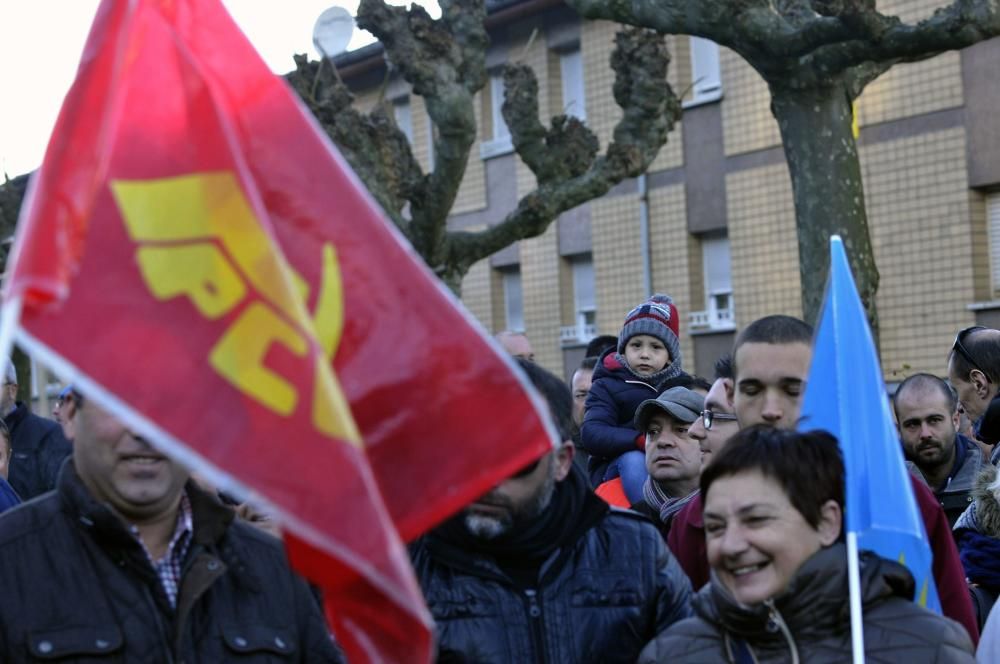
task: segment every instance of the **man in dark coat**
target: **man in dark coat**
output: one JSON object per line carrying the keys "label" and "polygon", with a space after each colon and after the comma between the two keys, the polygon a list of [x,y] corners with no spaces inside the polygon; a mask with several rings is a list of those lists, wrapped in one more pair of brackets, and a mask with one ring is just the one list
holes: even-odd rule
{"label": "man in dark coat", "polygon": [[893,399],[894,407],[904,454],[916,467],[915,471],[920,473],[944,510],[950,526],[954,526],[959,517],[973,501],[971,492],[984,463],[980,447],[957,431],[960,417],[957,405],[957,396],[950,386],[938,377],[927,373],[917,373],[908,377],[899,385]]}
{"label": "man in dark coat", "polygon": [[11,435],[13,451],[9,471],[9,483],[23,501],[55,488],[57,474],[63,461],[71,452],[71,447],[58,423],[31,413],[27,405],[16,400],[18,385],[16,371],[12,362],[7,357],[3,385],[0,389],[0,412]]}
{"label": "man in dark coat", "polygon": [[0,585],[5,591],[0,607],[0,661],[13,663],[45,660],[103,662],[220,662],[252,657],[255,661],[334,662],[340,659],[322,617],[320,607],[304,582],[290,570],[279,540],[233,518],[235,514],[189,480],[189,473],[92,401],[76,394],[63,413],[74,426],[74,455],[61,469],[56,491],[0,516]]}
{"label": "man in dark coat", "polygon": [[583,473],[573,466],[571,397],[565,383],[534,364],[521,361],[521,367],[544,397],[565,443],[493,488],[454,518],[410,546],[414,567],[436,624],[439,662],[634,662],[644,644],[675,621],[689,616],[690,585],[653,525],[637,514],[610,508],[589,490]]}
{"label": "man in dark coat", "polygon": [[1000,392],[1000,330],[976,326],[960,330],[957,335],[948,359],[948,381],[955,389],[962,408],[973,423],[978,439],[993,449],[989,460],[996,466],[1000,461]]}

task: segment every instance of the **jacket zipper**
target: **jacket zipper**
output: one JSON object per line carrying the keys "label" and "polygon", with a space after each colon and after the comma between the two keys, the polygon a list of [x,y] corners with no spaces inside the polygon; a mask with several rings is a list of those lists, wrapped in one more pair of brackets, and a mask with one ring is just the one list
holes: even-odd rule
{"label": "jacket zipper", "polygon": [[631,384],[642,385],[656,392],[656,388],[642,381],[634,380],[625,380],[624,383]]}
{"label": "jacket zipper", "polygon": [[163,623],[163,618],[150,589],[148,584],[140,581],[144,591],[144,595],[148,602],[157,626],[157,631],[165,646],[165,652],[168,658],[167,664],[172,664],[175,660],[174,654],[172,650],[172,643]]}
{"label": "jacket zipper", "polygon": [[781,631],[787,642],[791,652],[791,660],[792,664],[800,664],[800,661],[797,646],[791,633],[781,615],[776,608],[772,600],[768,599],[763,603],[769,608],[769,621],[777,627]]}
{"label": "jacket zipper", "polygon": [[536,656],[534,662],[542,663],[546,661],[542,620],[542,613],[539,599],[536,590],[532,589],[525,589],[524,593],[526,597],[527,608],[534,646]]}

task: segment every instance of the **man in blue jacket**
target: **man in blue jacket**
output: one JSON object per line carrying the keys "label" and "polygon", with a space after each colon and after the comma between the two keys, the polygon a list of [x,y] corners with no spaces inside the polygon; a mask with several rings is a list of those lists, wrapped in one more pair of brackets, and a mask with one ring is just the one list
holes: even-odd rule
{"label": "man in blue jacket", "polygon": [[4,384],[0,388],[0,413],[7,428],[11,434],[12,454],[10,462],[10,484],[24,501],[55,488],[58,473],[63,461],[71,453],[71,446],[64,436],[61,426],[56,422],[31,413],[27,405],[16,400],[18,385],[16,370],[9,358],[5,358]]}
{"label": "man in blue jacket", "polygon": [[0,422],[0,514],[21,502],[20,498],[7,481],[11,451],[11,445],[10,434],[5,425]]}
{"label": "man in blue jacket", "polygon": [[671,624],[690,615],[690,584],[652,523],[638,514],[609,507],[589,490],[585,474],[572,464],[572,399],[566,384],[534,364],[523,360],[518,363],[544,398],[564,442],[558,449],[533,462],[476,500],[458,515],[411,545],[411,557],[436,625],[439,662],[634,662],[644,644]]}

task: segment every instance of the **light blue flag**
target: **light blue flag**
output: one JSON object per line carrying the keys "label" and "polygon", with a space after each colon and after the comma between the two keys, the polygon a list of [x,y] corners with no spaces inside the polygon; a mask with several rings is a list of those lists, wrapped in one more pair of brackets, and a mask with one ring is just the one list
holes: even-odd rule
{"label": "light blue flag", "polygon": [[916,503],[884,385],[882,372],[865,312],[856,288],[841,239],[834,235],[831,239],[830,275],[814,343],[814,352],[803,403],[799,430],[825,429],[838,438],[846,466],[846,530],[857,534],[859,548],[871,550],[883,557],[900,562],[909,568],[916,581],[916,602],[940,613],[940,603],[932,574],[932,555],[919,509]]}

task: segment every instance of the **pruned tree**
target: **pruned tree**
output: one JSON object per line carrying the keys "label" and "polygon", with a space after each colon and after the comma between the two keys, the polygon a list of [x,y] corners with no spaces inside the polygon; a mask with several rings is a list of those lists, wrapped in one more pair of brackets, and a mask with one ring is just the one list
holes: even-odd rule
{"label": "pruned tree", "polygon": [[433,170],[424,173],[403,133],[397,128],[387,104],[380,104],[367,116],[352,107],[352,96],[330,66],[296,56],[297,69],[287,77],[381,206],[430,267],[457,293],[470,266],[516,241],[541,235],[559,214],[601,196],[622,180],[640,175],[650,166],[680,115],[680,103],[665,79],[669,60],[662,36],[653,31],[630,28],[617,34],[610,64],[615,71],[614,98],[624,112],[603,155],[595,134],[575,117],[557,114],[546,128],[539,119],[538,84],[532,69],[514,61],[504,67],[505,98],[502,109],[516,153],[535,175],[538,188],[520,197],[516,208],[497,225],[478,231],[448,230],[447,223],[476,138],[476,95],[488,80],[485,58],[488,41],[484,0],[440,0],[441,18],[434,20],[418,5],[408,9],[387,5],[381,0],[362,0],[356,22],[381,40],[388,65],[411,86],[413,93],[422,97],[435,129]]}
{"label": "pruned tree", "polygon": [[868,84],[897,63],[917,61],[1000,34],[1000,0],[955,0],[926,19],[912,24],[878,11],[875,0],[629,0],[617,3],[600,0],[565,0],[589,19],[607,19],[668,34],[684,34],[707,38],[740,54],[764,79],[770,88],[772,113],[777,120],[792,181],[799,246],[803,312],[807,320],[814,320],[820,306],[829,262],[828,237],[835,232],[843,237],[860,292],[874,330],[878,331],[875,301],[879,278],[870,240],[856,140],[852,132],[852,104]]}

